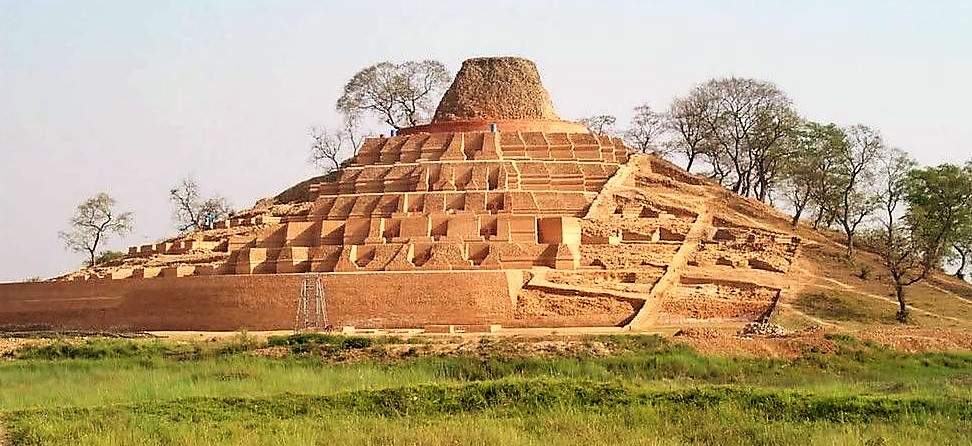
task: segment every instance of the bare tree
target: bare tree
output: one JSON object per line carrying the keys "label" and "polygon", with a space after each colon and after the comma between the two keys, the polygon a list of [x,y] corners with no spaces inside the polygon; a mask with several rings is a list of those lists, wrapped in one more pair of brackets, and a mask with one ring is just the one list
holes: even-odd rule
{"label": "bare tree", "polygon": [[893,284],[894,290],[899,306],[897,317],[900,321],[907,321],[909,314],[907,304],[906,291],[908,287],[926,278],[929,272],[927,257],[929,253],[922,251],[911,231],[910,226],[896,222],[891,222],[882,229],[866,231],[863,238],[879,256],[882,263],[888,271]]}
{"label": "bare tree", "polygon": [[731,190],[744,196],[753,196],[762,201],[767,201],[771,190],[779,178],[781,162],[785,157],[785,139],[799,122],[790,100],[777,86],[769,82],[745,78],[731,77],[711,80],[696,87],[687,97],[675,99],[672,109],[672,123],[682,135],[681,142],[690,143],[692,161],[697,153],[704,153],[713,169],[712,176],[727,185]]}
{"label": "bare tree", "polygon": [[668,150],[668,146],[659,143],[658,139],[667,131],[666,123],[667,118],[664,113],[656,112],[647,104],[644,104],[634,108],[635,113],[631,120],[629,127],[624,133],[624,140],[632,149],[644,153],[651,151],[655,151],[665,155]]}
{"label": "bare tree", "polygon": [[200,194],[198,185],[192,177],[186,176],[178,186],[170,189],[170,201],[173,206],[173,219],[180,233],[210,228],[215,221],[228,217],[234,211],[225,197],[219,196],[203,199]]}
{"label": "bare tree", "polygon": [[732,77],[712,80],[701,86],[702,94],[708,95],[710,106],[704,120],[708,126],[709,145],[727,160],[732,169],[732,191],[745,196],[755,195],[757,199],[765,202],[778,173],[779,162],[783,157],[783,140],[798,122],[790,100],[777,86],[769,82],[752,79]]}
{"label": "bare tree", "polygon": [[834,174],[829,176],[829,181],[834,184],[838,192],[834,197],[835,201],[831,205],[831,215],[844,232],[848,257],[854,254],[854,237],[858,228],[877,208],[880,202],[873,183],[876,177],[879,158],[884,149],[883,141],[878,131],[863,125],[855,125],[845,130],[848,140],[844,151],[838,158],[838,162]]}
{"label": "bare tree", "polygon": [[345,158],[346,146],[344,135],[342,131],[330,132],[324,127],[311,127],[309,130],[309,135],[312,139],[310,161],[327,173],[338,169],[342,160]]}
{"label": "bare tree", "polygon": [[74,252],[83,252],[88,254],[89,258],[88,265],[93,267],[96,263],[96,255],[99,245],[111,235],[125,235],[131,232],[134,220],[132,212],[116,212],[114,208],[116,201],[105,191],[83,201],[76,209],[70,221],[68,230],[59,232],[59,237],[64,243],[66,248]]}
{"label": "bare tree", "polygon": [[899,205],[906,199],[908,174],[917,167],[917,162],[904,151],[898,148],[887,148],[880,155],[878,160],[877,183],[880,187],[877,191],[876,198],[879,208],[885,212],[883,220],[885,227],[888,231],[893,230],[889,225],[898,219]]}
{"label": "bare tree", "polygon": [[589,131],[595,134],[609,135],[613,135],[615,132],[613,127],[616,123],[617,119],[614,115],[595,115],[582,118],[578,121],[585,125]]}
{"label": "bare tree", "polygon": [[884,212],[881,229],[867,231],[864,237],[870,247],[877,252],[888,271],[893,282],[899,306],[898,316],[899,320],[906,320],[908,311],[905,296],[905,288],[923,279],[927,274],[926,264],[922,254],[915,243],[915,238],[910,226],[901,221],[900,206],[906,204],[908,173],[915,167],[915,162],[900,150],[894,149],[886,152],[880,161],[881,167],[879,203]]}
{"label": "bare tree", "polygon": [[675,99],[670,107],[667,124],[676,136],[672,143],[674,150],[687,158],[686,171],[691,172],[693,165],[698,157],[707,153],[707,128],[705,124],[705,117],[708,111],[710,98],[698,92],[694,92],[685,97]]}
{"label": "bare tree", "polygon": [[356,155],[364,140],[363,136],[358,132],[356,123],[346,119],[344,129],[331,132],[325,127],[311,127],[308,132],[311,139],[311,147],[310,162],[316,165],[327,173],[331,172],[340,168],[342,162],[349,157]]}
{"label": "bare tree", "polygon": [[364,68],[353,76],[344,87],[343,93],[337,101],[336,107],[348,121],[357,122],[363,113],[369,113],[395,129],[417,125],[428,121],[434,111],[436,101],[448,86],[452,78],[450,73],[442,63],[434,60],[425,60],[400,63],[383,62]]}

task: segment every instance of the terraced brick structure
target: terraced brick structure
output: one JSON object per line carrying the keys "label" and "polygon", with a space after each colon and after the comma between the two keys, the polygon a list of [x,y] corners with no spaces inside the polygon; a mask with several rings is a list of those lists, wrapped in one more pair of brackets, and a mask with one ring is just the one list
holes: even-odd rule
{"label": "terraced brick structure", "polygon": [[467,59],[428,124],[404,129],[391,136],[367,139],[357,155],[336,172],[301,184],[209,229],[129,250],[129,257],[104,266],[82,270],[50,283],[0,285],[0,324],[8,326],[89,329],[190,330],[282,329],[305,323],[376,328],[460,326],[470,330],[498,325],[516,327],[603,326],[650,327],[660,319],[667,323],[706,318],[759,319],[769,313],[784,286],[780,285],[797,253],[800,240],[759,221],[773,210],[732,194],[652,155],[631,155],[620,139],[591,133],[581,124],[559,119],[533,63],[518,57]]}

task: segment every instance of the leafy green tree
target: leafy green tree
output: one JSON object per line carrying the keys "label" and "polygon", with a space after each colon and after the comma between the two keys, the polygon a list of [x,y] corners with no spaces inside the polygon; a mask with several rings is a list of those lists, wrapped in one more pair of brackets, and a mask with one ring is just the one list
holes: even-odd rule
{"label": "leafy green tree", "polygon": [[[966,227],[972,223],[972,208],[968,204],[972,198],[972,169],[949,164],[923,168],[913,168],[905,173],[914,163],[894,152],[884,163],[889,173],[883,176],[885,185],[882,205],[885,209],[884,226],[879,236],[872,237],[871,245],[880,256],[891,277],[899,305],[898,318],[903,321],[908,318],[906,288],[917,283],[939,268],[948,250],[962,237]],[[898,206],[904,202],[908,206],[901,217],[897,217]]]}
{"label": "leafy green tree", "polygon": [[931,253],[930,259],[936,262],[934,266],[946,255],[947,251],[966,236],[972,223],[972,166],[961,167],[953,164],[944,164],[938,166],[912,170],[907,179],[907,197],[909,204],[907,218],[924,248]]}
{"label": "leafy green tree", "polygon": [[107,192],[103,192],[87,199],[77,206],[74,215],[71,219],[67,230],[59,232],[59,237],[63,242],[66,248],[72,252],[87,253],[89,257],[88,265],[97,265],[96,253],[99,246],[111,235],[126,235],[132,231],[134,218],[132,212],[117,212],[115,208],[116,202]]}
{"label": "leafy green tree", "polygon": [[796,227],[805,210],[816,205],[818,209],[818,219],[826,213],[834,195],[833,184],[831,180],[838,157],[846,148],[846,137],[842,130],[834,124],[822,124],[806,120],[795,129],[789,139],[791,146],[782,168],[781,190],[794,211],[791,225]]}
{"label": "leafy green tree", "polygon": [[871,216],[880,204],[875,181],[877,179],[879,159],[885,149],[882,136],[876,130],[864,125],[856,125],[844,130],[847,140],[843,147],[844,151],[837,156],[837,163],[828,179],[834,187],[834,194],[827,198],[830,217],[838,224],[844,233],[848,257],[854,254],[854,239],[858,229],[867,217]]}
{"label": "leafy green tree", "polygon": [[[958,263],[955,276],[961,280],[966,280],[966,268],[972,257],[972,221],[967,221],[958,228],[956,239],[952,244],[952,249],[947,258]],[[969,161],[964,168],[970,177],[972,177],[972,161]]]}
{"label": "leafy green tree", "polygon": [[972,236],[968,235],[964,235],[960,240],[953,244],[954,255],[950,256],[950,259],[954,259],[958,264],[955,274],[956,277],[961,280],[966,280],[966,268],[972,255]]}

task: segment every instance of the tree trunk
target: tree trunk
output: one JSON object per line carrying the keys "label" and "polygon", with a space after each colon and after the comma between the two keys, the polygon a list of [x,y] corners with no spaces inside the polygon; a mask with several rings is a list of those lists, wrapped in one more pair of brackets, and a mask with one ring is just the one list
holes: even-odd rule
{"label": "tree trunk", "polygon": [[812,225],[813,230],[814,229],[819,229],[820,224],[823,222],[824,218],[824,212],[821,208],[816,216]]}
{"label": "tree trunk", "polygon": [[852,257],[854,253],[854,246],[853,233],[851,233],[849,229],[845,229],[846,238],[847,252],[847,256]]}
{"label": "tree trunk", "polygon": [[107,226],[108,222],[105,222],[99,229],[91,246],[89,250],[90,258],[90,262],[89,267],[95,266],[95,257],[98,245],[99,245],[101,236],[104,229]]}
{"label": "tree trunk", "polygon": [[795,212],[793,217],[791,221],[791,224],[792,228],[796,229],[797,228],[803,211],[803,207],[798,207]]}
{"label": "tree trunk", "polygon": [[770,190],[769,180],[766,175],[765,168],[760,166],[757,173],[757,183],[756,190],[757,199],[761,202],[766,203],[769,195],[769,188]]}
{"label": "tree trunk", "polygon": [[896,295],[899,305],[899,310],[896,317],[900,322],[906,322],[908,318],[908,311],[905,298],[905,288],[899,283],[895,283],[895,291]]}
{"label": "tree trunk", "polygon": [[965,270],[968,252],[962,250],[956,249],[959,254],[960,258],[960,264],[955,274],[957,278],[964,281],[965,279]]}

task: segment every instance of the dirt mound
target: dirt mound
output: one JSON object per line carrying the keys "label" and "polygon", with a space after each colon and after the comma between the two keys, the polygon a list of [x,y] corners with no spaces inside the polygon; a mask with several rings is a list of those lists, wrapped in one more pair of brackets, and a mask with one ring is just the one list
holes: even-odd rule
{"label": "dirt mound", "polygon": [[717,331],[711,328],[693,327],[678,330],[673,335],[673,337],[680,338],[703,339],[715,339],[723,336]]}
{"label": "dirt mound", "polygon": [[568,326],[618,326],[630,319],[637,310],[634,303],[610,297],[594,295],[575,295],[559,294],[528,289],[524,289],[520,292],[515,311],[516,319],[538,319],[548,321],[555,326],[559,325]]}
{"label": "dirt mound", "polygon": [[754,320],[758,318],[766,312],[772,304],[776,294],[776,290],[754,286],[742,286],[737,284],[700,283],[696,284],[683,284],[676,289],[671,298],[664,300],[661,305],[662,311],[675,321],[680,317],[694,319],[711,319],[726,318]]}
{"label": "dirt mound", "polygon": [[559,120],[548,93],[543,87],[535,64],[531,60],[515,57],[486,57],[469,59],[464,62],[453,83],[445,94],[436,111],[433,122],[472,120],[538,119]]}
{"label": "dirt mound", "polygon": [[740,332],[740,336],[784,336],[788,334],[784,328],[778,325],[766,323],[747,323]]}
{"label": "dirt mound", "polygon": [[673,339],[678,343],[690,346],[701,353],[728,356],[767,357],[794,359],[808,352],[829,353],[836,352],[837,348],[833,341],[826,339],[826,333],[808,332],[791,333],[785,336],[744,336],[727,332],[698,327],[683,329]]}

